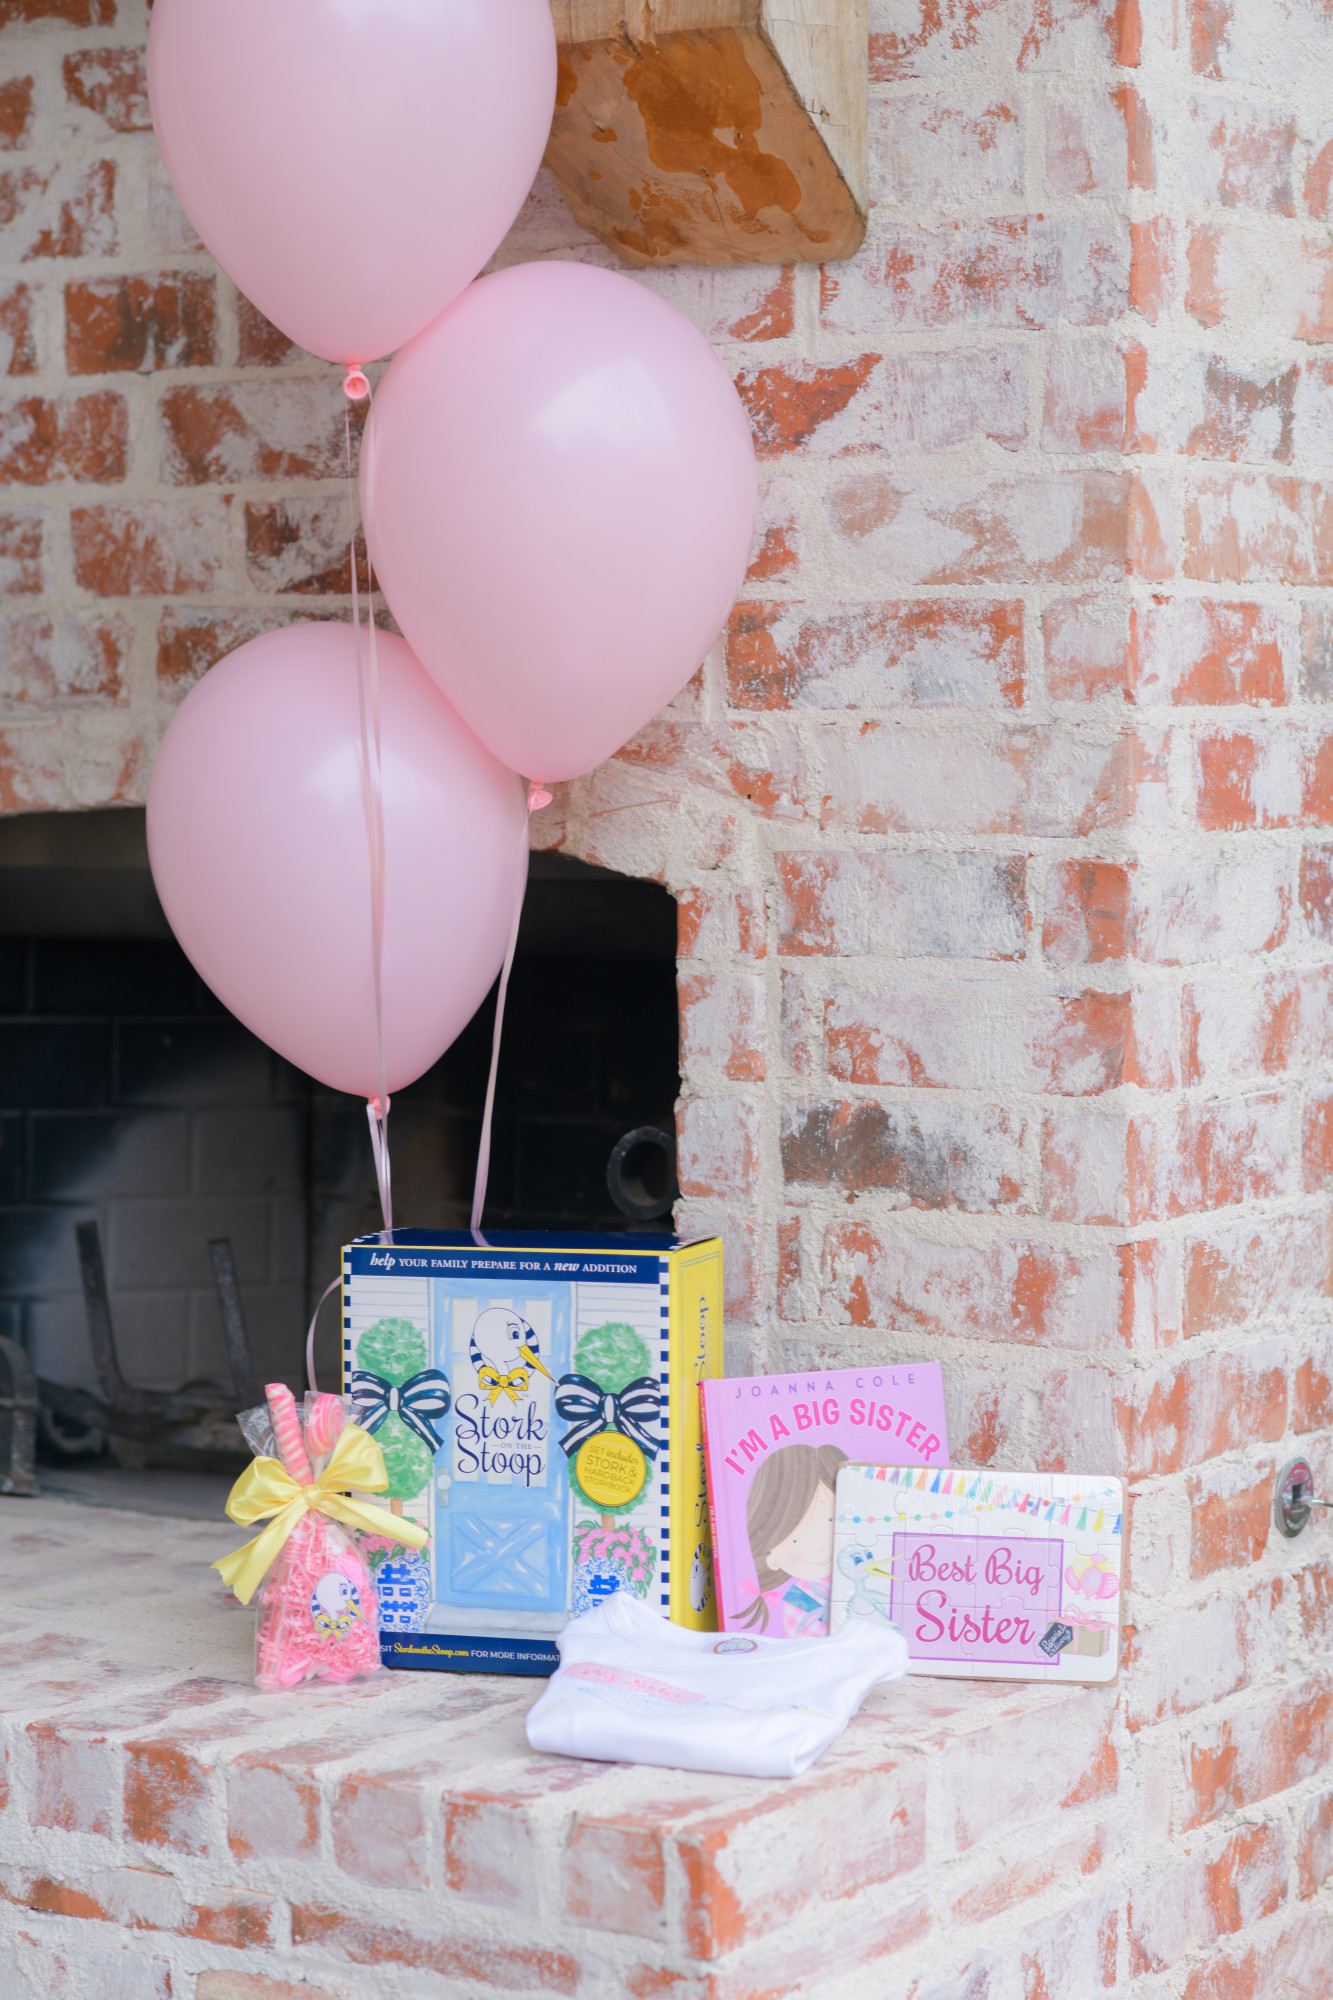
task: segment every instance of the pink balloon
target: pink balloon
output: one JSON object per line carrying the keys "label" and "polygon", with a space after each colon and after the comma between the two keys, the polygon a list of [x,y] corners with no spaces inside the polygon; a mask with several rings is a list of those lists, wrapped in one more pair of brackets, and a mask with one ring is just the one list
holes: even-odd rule
{"label": "pink balloon", "polygon": [[575,776],[608,757],[685,685],[719,634],[743,580],[753,534],[757,475],[748,420],[730,378],[707,342],[679,312],[635,281],[594,267],[548,261],[517,266],[483,278],[394,359],[376,396],[363,452],[362,511],[377,573],[398,621],[420,659],[483,742],[510,767],[542,782]]}
{"label": "pink balloon", "polygon": [[556,50],[549,0],[155,0],[149,40],[149,91],[158,143],[178,195],[201,238],[234,282],[290,339],[323,358],[356,364],[390,353],[436,318],[475,276],[503,238],[530,188],[546,144],[554,106]]}
{"label": "pink balloon", "polygon": [[[350,624],[293,625],[247,643],[214,667],[181,704],[160,746],[148,796],[148,839],[154,881],[173,932],[206,984],[251,1030],[298,1067],[334,1088],[370,1099],[379,1089],[372,969],[368,838],[363,798],[354,637]],[[426,1071],[466,1025],[501,968],[511,924],[526,821],[523,787],[466,729],[399,637],[379,636],[386,873],[383,985],[388,1088],[399,1089]]]}

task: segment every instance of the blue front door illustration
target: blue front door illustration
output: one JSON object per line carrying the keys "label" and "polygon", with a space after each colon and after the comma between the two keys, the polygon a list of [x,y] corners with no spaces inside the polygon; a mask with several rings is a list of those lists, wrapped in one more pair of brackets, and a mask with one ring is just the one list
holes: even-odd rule
{"label": "blue front door illustration", "polygon": [[571,1304],[569,1285],[515,1285],[502,1294],[463,1279],[436,1279],[432,1304],[433,1347],[455,1390],[446,1448],[437,1462],[434,1517],[437,1600],[462,1607],[520,1612],[565,1612],[568,1602],[570,1496],[565,1457],[557,1442],[552,1397],[554,1379],[569,1369]]}

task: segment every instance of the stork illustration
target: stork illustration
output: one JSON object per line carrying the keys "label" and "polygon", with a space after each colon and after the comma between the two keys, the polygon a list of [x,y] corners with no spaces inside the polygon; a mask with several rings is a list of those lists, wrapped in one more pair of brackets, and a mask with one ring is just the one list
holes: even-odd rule
{"label": "stork illustration", "polygon": [[477,1373],[479,1384],[492,1406],[503,1392],[513,1404],[528,1390],[531,1372],[535,1370],[554,1381],[539,1355],[539,1336],[528,1321],[508,1307],[494,1306],[481,1311],[473,1325],[470,1341],[470,1360]]}
{"label": "stork illustration", "polygon": [[878,1617],[895,1629],[900,1629],[897,1621],[891,1617],[888,1601],[870,1586],[869,1577],[884,1576],[894,1580],[890,1564],[875,1561],[873,1549],[863,1546],[847,1546],[838,1555],[838,1567],[841,1574],[853,1583],[853,1596],[847,1607],[847,1616]]}

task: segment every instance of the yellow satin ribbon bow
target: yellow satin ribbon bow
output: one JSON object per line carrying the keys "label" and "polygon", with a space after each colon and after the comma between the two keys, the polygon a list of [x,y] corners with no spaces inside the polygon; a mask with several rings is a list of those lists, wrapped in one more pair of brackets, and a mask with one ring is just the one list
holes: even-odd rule
{"label": "yellow satin ribbon bow", "polygon": [[272,1516],[267,1527],[254,1539],[213,1565],[241,1602],[247,1604],[298,1523],[310,1512],[318,1512],[367,1533],[391,1538],[413,1548],[425,1547],[430,1535],[418,1524],[351,1497],[347,1489],[379,1493],[389,1485],[382,1450],[376,1441],[356,1424],[347,1424],[324,1471],[308,1486],[299,1485],[276,1458],[258,1457],[237,1480],[226,1503],[226,1514],[243,1527]]}
{"label": "yellow satin ribbon bow", "polygon": [[517,1404],[519,1393],[526,1393],[529,1386],[530,1368],[524,1364],[504,1374],[489,1365],[484,1365],[478,1372],[478,1384],[483,1393],[489,1392],[489,1400],[492,1408],[500,1393],[507,1393],[511,1402]]}

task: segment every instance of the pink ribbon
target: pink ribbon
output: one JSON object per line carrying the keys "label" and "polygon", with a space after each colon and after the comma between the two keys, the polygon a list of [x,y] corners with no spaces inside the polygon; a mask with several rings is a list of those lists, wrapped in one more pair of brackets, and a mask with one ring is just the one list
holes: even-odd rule
{"label": "pink ribbon", "polygon": [[[356,501],[349,408],[344,414],[349,494],[349,561],[356,656],[364,808],[369,856],[372,971],[375,1012],[378,1094],[368,1102],[367,1113],[385,1235],[393,1229],[391,1178],[387,1126],[390,1099],[387,1091],[383,1004],[383,950],[385,895],[385,838],[383,800],[381,715],[376,628],[373,603],[374,583],[367,536],[368,582],[368,676],[362,652],[360,604],[355,551]],[[349,401],[371,396],[370,384],[360,370],[349,370],[343,386]]]}
{"label": "pink ribbon", "polygon": [[470,1225],[474,1243],[484,1247],[485,1239],[481,1232],[481,1219],[485,1201],[490,1161],[494,1100],[507,991],[515,954],[527,881],[529,846],[528,821],[532,813],[552,803],[552,794],[536,781],[528,785],[525,820],[522,825],[511,930],[498,988],[490,1064],[479,1146]]}

